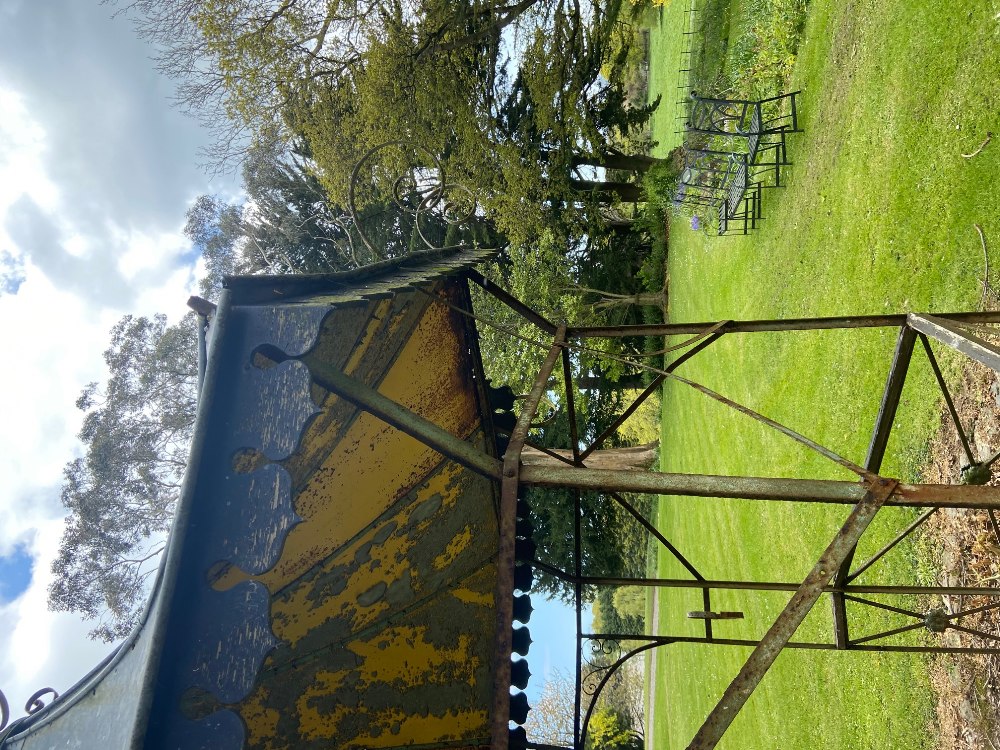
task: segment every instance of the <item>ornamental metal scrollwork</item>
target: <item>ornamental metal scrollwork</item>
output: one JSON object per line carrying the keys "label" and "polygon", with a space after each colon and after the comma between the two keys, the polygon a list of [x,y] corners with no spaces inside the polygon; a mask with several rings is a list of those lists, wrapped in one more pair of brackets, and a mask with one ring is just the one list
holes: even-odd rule
{"label": "ornamental metal scrollwork", "polygon": [[[620,667],[633,657],[648,650],[671,643],[670,638],[648,637],[641,636],[634,639],[641,643],[626,651],[621,639],[607,639],[595,638],[589,639],[592,645],[591,652],[597,656],[597,664],[588,658],[583,659],[591,669],[585,675],[581,674],[581,691],[591,697],[580,727],[579,747],[585,746],[591,716],[603,690]],[[606,661],[602,656],[609,657]]]}
{"label": "ornamental metal scrollwork", "polygon": [[42,699],[44,695],[51,694],[53,700],[57,699],[59,695],[57,691],[50,687],[46,687],[39,690],[32,694],[26,702],[24,708],[27,714],[31,715],[42,709],[47,705]]}
{"label": "ornamental metal scrollwork", "polygon": [[590,641],[590,656],[584,657],[584,669],[581,673],[581,689],[583,693],[596,699],[599,688],[608,672],[621,655],[622,649],[621,641],[617,639],[599,639]]}
{"label": "ornamental metal scrollwork", "polygon": [[[59,696],[57,691],[50,687],[46,687],[37,691],[30,696],[25,703],[24,710],[29,716],[43,709],[47,704],[41,699],[50,693],[54,702]],[[0,690],[0,732],[3,732],[8,726],[10,719],[10,708],[8,700],[2,690]]]}
{"label": "ornamental metal scrollwork", "polygon": [[383,143],[367,150],[353,167],[349,178],[346,206],[336,205],[324,195],[313,199],[310,216],[301,216],[302,224],[316,220],[309,262],[277,247],[265,247],[255,240],[251,242],[252,254],[262,260],[264,273],[284,273],[316,271],[319,266],[330,272],[357,268],[423,251],[456,251],[475,248],[492,249],[494,232],[488,229],[472,189],[448,177],[440,157],[427,148],[404,140],[396,140]]}
{"label": "ornamental metal scrollwork", "polygon": [[[360,216],[366,189],[373,195],[378,194],[379,186],[388,187],[388,194],[394,206],[413,222],[412,230],[427,250],[459,249],[464,243],[447,246],[428,235],[433,220],[447,226],[457,226],[469,223],[478,215],[478,205],[473,191],[461,183],[450,181],[438,156],[425,147],[405,141],[390,141],[369,149],[352,169],[348,194],[349,228],[343,219],[337,222],[347,238],[352,261],[360,267],[385,258],[385,248],[377,248]],[[385,152],[394,149],[400,152],[394,157],[386,157]],[[409,247],[395,254],[402,254],[413,250]]]}

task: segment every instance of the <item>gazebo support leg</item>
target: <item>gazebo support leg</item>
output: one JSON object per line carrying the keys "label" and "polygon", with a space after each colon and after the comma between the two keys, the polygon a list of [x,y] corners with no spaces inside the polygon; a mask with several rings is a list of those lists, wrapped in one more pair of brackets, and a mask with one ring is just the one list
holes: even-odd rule
{"label": "gazebo support leg", "polygon": [[893,480],[880,479],[873,482],[864,498],[854,509],[843,526],[754,651],[688,746],[688,750],[710,750],[715,747],[736,716],[818,599],[835,571],[840,567],[876,514],[891,494],[897,483]]}

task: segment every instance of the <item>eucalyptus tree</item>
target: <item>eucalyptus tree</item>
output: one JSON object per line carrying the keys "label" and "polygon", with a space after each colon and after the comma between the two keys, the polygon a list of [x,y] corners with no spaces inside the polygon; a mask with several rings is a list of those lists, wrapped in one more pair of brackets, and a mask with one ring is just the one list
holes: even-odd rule
{"label": "eucalyptus tree", "polygon": [[66,465],[61,499],[68,513],[58,555],[52,566],[54,578],[48,593],[51,609],[75,612],[97,621],[91,635],[109,641],[125,636],[136,622],[165,541],[187,461],[187,452],[194,424],[197,373],[196,318],[191,314],[172,327],[161,314],[152,318],[125,316],[114,326],[104,358],[110,374],[105,384],[90,383],[76,402],[85,415],[79,437],[87,452]]}
{"label": "eucalyptus tree", "polygon": [[[90,383],[75,404],[85,414],[79,436],[84,452],[66,465],[61,498],[68,513],[48,596],[52,609],[75,612],[96,622],[91,636],[110,641],[125,636],[137,621],[166,539],[187,461],[197,402],[197,317],[192,312],[171,326],[163,315],[148,317],[125,316],[114,326],[104,357],[109,376],[104,383]],[[206,272],[201,292],[211,299],[218,295],[223,276],[234,273],[277,273],[350,268],[349,244],[333,230],[339,213],[327,205],[324,192],[306,167],[302,156],[257,149],[245,165],[246,204],[229,203],[214,196],[200,196],[188,211],[185,234],[205,260]]]}

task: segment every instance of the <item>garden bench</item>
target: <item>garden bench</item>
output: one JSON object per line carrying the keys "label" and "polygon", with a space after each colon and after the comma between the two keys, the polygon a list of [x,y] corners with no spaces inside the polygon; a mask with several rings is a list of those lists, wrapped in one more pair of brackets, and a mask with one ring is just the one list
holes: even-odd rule
{"label": "garden bench", "polygon": [[[777,160],[787,163],[785,139],[786,133],[801,132],[798,126],[796,98],[799,91],[759,100],[736,100],[702,97],[692,91],[690,116],[686,127],[688,132],[744,140],[749,163],[755,162],[759,151],[773,139],[778,146],[776,150]],[[779,113],[768,117],[771,103],[779,108]],[[782,111],[786,99],[789,105],[787,113]]]}
{"label": "garden bench", "polygon": [[745,234],[761,219],[761,188],[781,186],[781,167],[790,164],[787,155],[786,134],[800,131],[796,100],[798,91],[758,100],[731,99],[703,97],[691,91],[688,121],[686,167],[682,173],[678,193],[678,203],[708,206],[718,211],[719,235],[731,234],[735,230]]}
{"label": "garden bench", "polygon": [[746,234],[755,227],[757,222],[761,217],[761,184],[750,181],[750,171],[744,158],[738,166],[726,186],[725,197],[719,207],[719,224],[718,231],[720,235],[730,234],[737,224],[740,225],[741,233]]}

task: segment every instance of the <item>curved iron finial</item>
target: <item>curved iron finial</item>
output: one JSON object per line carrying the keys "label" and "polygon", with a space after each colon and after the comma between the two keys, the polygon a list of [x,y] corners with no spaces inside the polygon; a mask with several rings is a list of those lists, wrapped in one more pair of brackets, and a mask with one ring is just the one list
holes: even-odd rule
{"label": "curved iron finial", "polygon": [[[32,694],[25,703],[24,710],[29,716],[43,709],[47,704],[41,699],[49,693],[54,701],[59,695],[57,691],[50,687],[45,687]],[[5,731],[8,727],[11,715],[9,702],[2,690],[0,690],[0,742],[6,736]]]}
{"label": "curved iron finial", "polygon": [[[384,258],[384,254],[377,249],[359,217],[359,194],[364,174],[370,172],[372,187],[377,190],[379,185],[388,186],[391,200],[400,211],[412,217],[415,232],[427,250],[460,249],[462,244],[442,247],[427,236],[431,217],[447,226],[466,224],[477,215],[478,205],[473,192],[463,184],[449,181],[440,158],[424,146],[402,140],[385,142],[369,149],[355,165],[351,174],[348,196],[348,210],[353,229],[364,247],[358,248],[351,237],[351,232],[341,223],[346,234],[352,259],[356,265],[362,266]],[[400,152],[395,158],[386,156],[384,152],[395,148]]]}
{"label": "curved iron finial", "polygon": [[26,702],[24,709],[29,716],[44,708],[47,704],[42,699],[46,694],[51,694],[54,702],[59,696],[57,691],[50,687],[46,687],[37,691],[30,696]]}

